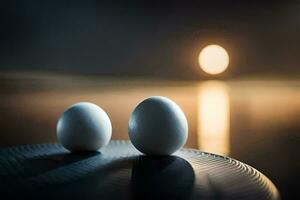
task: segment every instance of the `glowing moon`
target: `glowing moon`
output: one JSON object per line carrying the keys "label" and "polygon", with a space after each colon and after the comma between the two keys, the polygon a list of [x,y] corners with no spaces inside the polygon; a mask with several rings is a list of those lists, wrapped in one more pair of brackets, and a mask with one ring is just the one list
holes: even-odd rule
{"label": "glowing moon", "polygon": [[202,50],[199,55],[198,61],[202,70],[209,74],[219,74],[223,72],[227,69],[229,62],[229,56],[226,50],[222,47],[218,45],[209,45],[202,49]]}

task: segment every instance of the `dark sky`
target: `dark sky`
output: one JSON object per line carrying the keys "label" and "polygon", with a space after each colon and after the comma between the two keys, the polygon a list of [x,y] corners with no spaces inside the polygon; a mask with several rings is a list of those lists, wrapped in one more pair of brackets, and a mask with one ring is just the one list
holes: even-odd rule
{"label": "dark sky", "polygon": [[300,74],[300,1],[232,1],[228,0],[220,1],[120,1],[109,1],[105,2],[92,0],[73,1],[59,0],[12,0],[8,1],[1,1],[0,66],[1,70],[42,70],[69,73],[88,73],[126,75],[139,75],[184,77],[191,78],[199,76],[200,70],[197,63],[197,57],[202,47],[212,43],[220,44],[228,50],[231,57],[230,69],[226,73],[231,76],[242,76],[250,74]]}

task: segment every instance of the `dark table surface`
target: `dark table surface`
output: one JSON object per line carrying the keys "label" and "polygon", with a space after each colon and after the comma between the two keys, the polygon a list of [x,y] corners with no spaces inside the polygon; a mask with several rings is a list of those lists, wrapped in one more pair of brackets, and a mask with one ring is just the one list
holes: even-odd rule
{"label": "dark table surface", "polygon": [[234,159],[191,149],[181,149],[171,156],[153,157],[143,155],[136,150],[129,141],[116,140],[111,142],[103,148],[96,152],[73,154],[56,144],[27,145],[0,149],[0,187],[1,197],[8,199],[20,198],[43,199],[258,199],[279,199],[279,194],[276,188],[268,178],[255,169]]}

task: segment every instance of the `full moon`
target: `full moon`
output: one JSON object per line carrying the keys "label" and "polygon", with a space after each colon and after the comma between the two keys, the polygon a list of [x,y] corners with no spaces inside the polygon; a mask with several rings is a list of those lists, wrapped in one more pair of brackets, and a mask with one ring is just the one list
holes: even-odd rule
{"label": "full moon", "polygon": [[222,47],[218,45],[209,45],[202,49],[202,50],[199,55],[198,61],[200,66],[203,71],[209,74],[216,75],[214,74],[219,74],[223,72],[227,69],[229,62],[229,56],[226,50]]}

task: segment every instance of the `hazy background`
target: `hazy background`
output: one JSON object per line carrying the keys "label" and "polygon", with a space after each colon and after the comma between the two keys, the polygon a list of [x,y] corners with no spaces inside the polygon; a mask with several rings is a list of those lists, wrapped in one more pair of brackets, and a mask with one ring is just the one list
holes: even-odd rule
{"label": "hazy background", "polygon": [[192,79],[200,79],[206,77],[199,68],[197,61],[197,57],[202,47],[208,44],[216,43],[226,48],[230,55],[230,67],[221,77],[270,76],[298,77],[300,70],[299,64],[300,60],[300,1],[237,1],[230,0],[216,1],[105,1],[87,0],[83,1],[51,0],[9,0],[0,2],[0,70],[30,70],[62,72],[69,74],[79,73],[126,76],[139,75]]}

